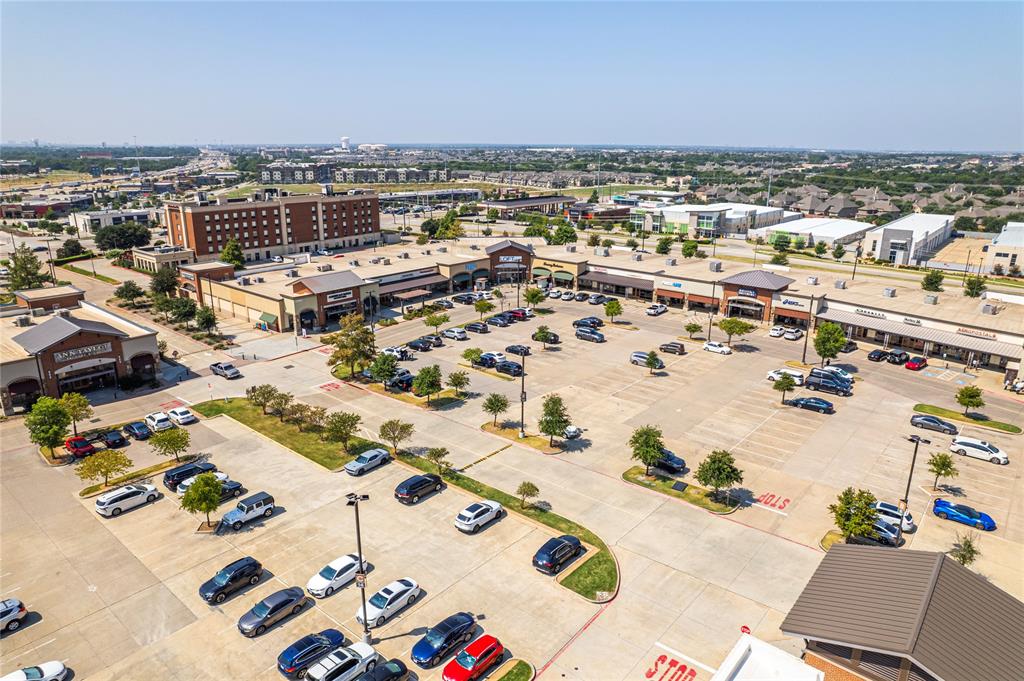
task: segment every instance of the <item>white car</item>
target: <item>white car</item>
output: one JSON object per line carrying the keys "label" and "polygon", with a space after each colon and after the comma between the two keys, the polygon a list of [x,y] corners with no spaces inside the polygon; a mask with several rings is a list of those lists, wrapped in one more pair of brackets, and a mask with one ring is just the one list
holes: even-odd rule
{"label": "white car", "polygon": [[554,299],[561,298],[563,292],[559,289],[552,289],[547,292],[548,298]]}
{"label": "white car", "polygon": [[156,432],[169,429],[174,427],[167,414],[163,412],[154,412],[146,416],[144,420],[146,425],[154,432]]}
{"label": "white car", "polygon": [[12,672],[4,676],[0,681],[62,681],[67,677],[68,671],[64,664],[59,661],[49,661],[36,666],[27,667]]}
{"label": "white car", "polygon": [[891,503],[879,501],[875,503],[876,514],[878,518],[894,526],[900,523],[903,532],[913,532],[916,526],[909,511],[903,511],[901,523],[901,514],[897,505]]}
{"label": "white car", "polygon": [[769,336],[774,337],[781,337],[785,335],[786,329],[782,326],[772,326],[769,332]]}
{"label": "white car", "polygon": [[370,645],[360,642],[354,642],[350,646],[339,648],[325,657],[309,668],[305,677],[314,681],[350,681],[358,678],[366,672],[373,669],[378,661],[378,654]]}
{"label": "white car", "polygon": [[198,420],[194,414],[188,409],[183,407],[171,409],[167,412],[167,415],[172,422],[179,425],[184,425],[196,422]]}
{"label": "white car", "polygon": [[481,355],[481,357],[492,357],[498,363],[505,362],[507,359],[503,352],[486,352]]}
{"label": "white car", "polygon": [[380,448],[375,448],[362,453],[355,459],[345,464],[344,471],[350,475],[359,476],[373,469],[390,461],[390,455],[387,450]]}
{"label": "white car", "polygon": [[357,612],[356,619],[360,624],[367,623],[372,626],[378,627],[383,625],[388,618],[405,607],[414,603],[421,592],[416,582],[410,578],[401,578],[382,588],[367,601],[365,613],[361,606]]}
{"label": "white car", "polygon": [[566,290],[568,291],[563,292],[559,299],[565,301],[573,301],[576,295],[570,290]]}
{"label": "white car", "polygon": [[478,291],[473,294],[476,300],[492,300],[494,295],[489,291]]}
{"label": "white car", "polygon": [[836,375],[848,382],[852,384],[854,380],[854,376],[848,372],[841,368],[834,366],[826,366],[822,370]]}
{"label": "white car", "polygon": [[282,263],[284,259],[280,256],[274,256],[271,258],[272,262],[278,263]]}
{"label": "white car", "polygon": [[788,375],[792,377],[796,385],[803,385],[804,377],[800,371],[792,369],[781,368],[770,372],[766,375],[767,380],[774,382],[784,375]]}
{"label": "white car", "polygon": [[[192,476],[182,481],[175,489],[175,491],[179,496],[183,496],[195,481],[198,476]],[[227,474],[219,471],[216,471],[212,473],[216,479],[222,483],[228,481],[229,477]]]}
{"label": "white car", "polygon": [[468,340],[468,333],[462,327],[457,327],[455,328],[447,329],[442,332],[442,337],[454,340]]}
{"label": "white car", "polygon": [[313,596],[319,598],[329,597],[338,589],[355,579],[359,563],[358,554],[349,554],[340,557],[330,562],[315,575],[308,580],[306,590]]}
{"label": "white car", "polygon": [[454,522],[455,527],[464,532],[475,533],[484,525],[493,520],[500,518],[503,512],[502,505],[495,501],[485,499],[471,504],[458,513]]}
{"label": "white car", "polygon": [[733,353],[730,347],[719,342],[713,341],[706,341],[703,345],[703,350],[719,354],[728,355]]}
{"label": "white car", "polygon": [[961,456],[968,456],[989,461],[992,463],[1005,465],[1009,463],[1007,455],[997,447],[985,441],[974,438],[958,436],[953,438],[949,450]]}
{"label": "white car", "polygon": [[6,267],[0,267],[0,276],[7,277],[9,276],[9,269]]}
{"label": "white car", "polygon": [[331,254],[332,253],[328,250],[322,249],[317,251],[317,255],[324,256],[330,256]]}
{"label": "white car", "polygon": [[663,304],[654,304],[645,309],[648,316],[657,316],[662,314],[668,311],[668,307]]}
{"label": "white car", "polygon": [[382,349],[381,353],[391,355],[401,360],[409,356],[412,352],[405,346],[390,346]]}
{"label": "white car", "polygon": [[784,336],[784,339],[789,340],[798,340],[803,337],[804,334],[803,331],[797,328],[786,328]]}
{"label": "white car", "polygon": [[96,512],[104,516],[117,516],[125,511],[138,506],[155,501],[159,497],[155,486],[147,484],[137,484],[135,485],[127,485],[103,494],[96,499],[95,506]]}

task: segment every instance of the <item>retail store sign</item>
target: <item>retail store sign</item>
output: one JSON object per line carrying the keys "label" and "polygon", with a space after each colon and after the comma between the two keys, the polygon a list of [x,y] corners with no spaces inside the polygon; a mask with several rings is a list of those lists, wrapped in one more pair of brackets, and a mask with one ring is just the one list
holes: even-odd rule
{"label": "retail store sign", "polygon": [[523,256],[519,255],[500,255],[499,258],[499,262],[504,263],[518,263],[522,262]]}
{"label": "retail store sign", "polygon": [[783,298],[779,300],[779,305],[787,307],[802,308],[806,307],[806,304],[802,301],[794,299],[787,298]]}
{"label": "retail store sign", "polygon": [[108,352],[112,350],[112,345],[109,341],[105,343],[97,344],[68,350],[55,352],[53,356],[55,362],[68,362]]}
{"label": "retail store sign", "polygon": [[195,280],[195,276],[193,273],[182,271],[180,271],[179,274],[181,277],[187,280],[193,281]]}
{"label": "retail store sign", "polygon": [[922,322],[920,319],[909,317],[904,317],[903,322],[909,325],[918,326],[922,326]]}
{"label": "retail store sign", "polygon": [[662,286],[676,288],[682,288],[682,283],[677,281],[670,281],[664,280],[661,282]]}
{"label": "retail store sign", "polygon": [[348,299],[352,298],[353,294],[351,290],[347,290],[334,293],[328,294],[326,298],[326,302],[334,302]]}
{"label": "retail store sign", "polygon": [[960,327],[955,332],[959,334],[991,340],[996,340],[998,336],[994,333],[972,328]]}
{"label": "retail store sign", "polygon": [[756,298],[758,294],[755,289],[745,288],[738,288],[737,293],[741,296],[743,296]]}
{"label": "retail store sign", "polygon": [[856,308],[855,311],[858,314],[875,318],[882,319],[887,319],[886,314],[881,312],[860,308]]}

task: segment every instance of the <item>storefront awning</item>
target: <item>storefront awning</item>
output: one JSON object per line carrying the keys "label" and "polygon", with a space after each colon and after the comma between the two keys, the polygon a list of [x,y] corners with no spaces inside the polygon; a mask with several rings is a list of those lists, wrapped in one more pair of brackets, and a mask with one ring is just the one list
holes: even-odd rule
{"label": "storefront awning", "polygon": [[571,273],[562,271],[557,271],[553,273],[553,277],[555,281],[572,282],[574,277]]}
{"label": "storefront awning", "polygon": [[598,272],[588,272],[580,277],[580,281],[590,281],[603,284],[626,287],[646,291],[653,291],[654,287],[654,282],[650,280],[610,274]]}
{"label": "storefront awning", "polygon": [[57,376],[62,376],[72,372],[104,365],[109,364],[113,364],[117,361],[113,358],[90,358],[64,366],[54,371]]}
{"label": "storefront awning", "polygon": [[532,276],[540,276],[544,277],[551,276],[552,273],[550,269],[542,267],[534,267],[532,270]]}
{"label": "storefront awning", "polygon": [[266,312],[264,312],[259,316],[259,321],[263,322],[269,325],[277,323],[277,316]]}
{"label": "storefront awning", "polygon": [[1015,359],[1021,359],[1024,349],[1018,345],[920,326],[871,317],[841,310],[827,309],[816,315],[817,319],[855,326],[891,334],[903,336],[933,343],[962,348],[971,351]]}
{"label": "storefront awning", "polygon": [[427,276],[383,285],[379,286],[379,294],[384,295],[411,290],[446,282],[449,280],[443,275],[435,274]]}
{"label": "storefront awning", "polygon": [[430,291],[426,289],[416,289],[394,294],[394,297],[400,300],[405,301],[429,295]]}

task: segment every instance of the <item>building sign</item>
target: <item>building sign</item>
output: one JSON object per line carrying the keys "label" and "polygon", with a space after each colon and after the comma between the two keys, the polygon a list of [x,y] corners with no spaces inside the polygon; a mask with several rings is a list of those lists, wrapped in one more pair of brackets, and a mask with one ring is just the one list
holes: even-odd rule
{"label": "building sign", "polygon": [[519,255],[502,255],[497,259],[502,263],[518,263],[522,262],[523,256]]}
{"label": "building sign", "polygon": [[181,277],[188,280],[193,281],[195,280],[195,276],[193,273],[182,271],[179,272],[179,273]]}
{"label": "building sign", "polygon": [[803,301],[799,300],[790,298],[779,298],[776,302],[777,306],[789,307],[803,309],[808,305]]}
{"label": "building sign", "polygon": [[682,288],[682,282],[664,280],[661,282],[663,286],[677,288]]}
{"label": "building sign", "polygon": [[917,326],[921,326],[922,324],[921,320],[916,318],[908,317],[904,317],[903,322],[909,325]]}
{"label": "building sign", "polygon": [[53,355],[54,361],[60,363],[72,361],[112,351],[112,344],[109,342],[99,344],[55,352]]}
{"label": "building sign", "polygon": [[745,288],[739,288],[737,291],[738,295],[743,296],[757,298],[757,292],[755,289]]}
{"label": "building sign", "polygon": [[378,279],[378,283],[383,284],[405,280],[413,278],[435,274],[437,272],[436,268],[428,268],[406,272],[394,275],[383,276]]}
{"label": "building sign", "polygon": [[856,308],[855,311],[858,314],[862,315],[876,318],[881,319],[886,319],[886,315],[883,313],[877,311],[860,308]]}
{"label": "building sign", "polygon": [[959,327],[955,332],[959,334],[991,340],[996,340],[997,338],[996,334],[994,333],[976,329],[964,327]]}
{"label": "building sign", "polygon": [[351,290],[347,290],[329,294],[325,297],[327,302],[334,302],[338,301],[345,300],[352,298],[353,294]]}
{"label": "building sign", "polygon": [[474,271],[477,267],[478,266],[474,263],[467,263],[465,267],[465,272],[470,272]]}
{"label": "building sign", "polygon": [[570,271],[570,267],[564,264],[547,261],[542,261],[539,263],[535,262],[534,265],[537,266],[541,266],[549,268],[553,270]]}

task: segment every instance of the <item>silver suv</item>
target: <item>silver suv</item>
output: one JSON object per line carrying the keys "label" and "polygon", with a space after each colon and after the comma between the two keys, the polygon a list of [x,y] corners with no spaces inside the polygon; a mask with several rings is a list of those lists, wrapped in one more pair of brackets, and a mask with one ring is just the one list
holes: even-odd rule
{"label": "silver suv", "polygon": [[261,516],[268,518],[273,515],[275,505],[274,498],[266,492],[260,492],[239,501],[236,506],[224,516],[221,522],[222,526],[228,526],[235,531],[240,530],[243,525]]}

